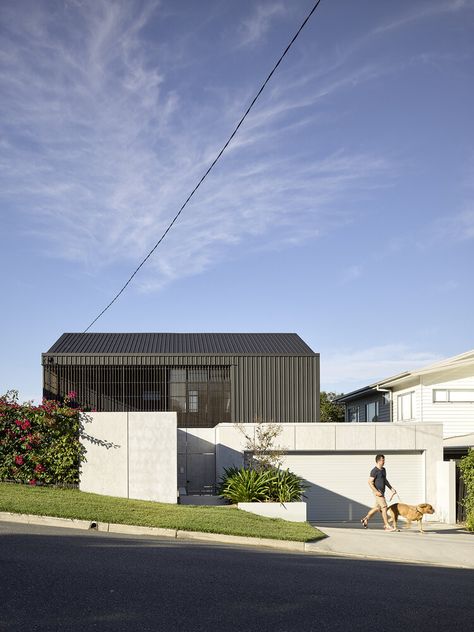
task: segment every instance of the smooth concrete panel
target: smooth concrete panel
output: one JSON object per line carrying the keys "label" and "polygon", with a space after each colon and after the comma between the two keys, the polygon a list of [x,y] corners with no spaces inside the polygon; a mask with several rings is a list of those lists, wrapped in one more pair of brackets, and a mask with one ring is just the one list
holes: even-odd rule
{"label": "smooth concrete panel", "polygon": [[129,413],[129,498],[148,500],[170,503],[177,503],[177,414],[172,412],[157,412],[153,413],[139,412]]}
{"label": "smooth concrete panel", "polygon": [[282,429],[281,433],[278,435],[274,441],[274,445],[275,449],[283,451],[291,450],[295,450],[295,428],[296,424],[280,424]]}
{"label": "smooth concrete panel", "polygon": [[436,512],[433,517],[438,521],[445,522],[449,524],[456,524],[456,465],[454,460],[450,461],[440,461],[436,463],[437,485],[437,499],[435,507]]}
{"label": "smooth concrete panel", "polygon": [[186,450],[188,454],[193,453],[197,454],[214,452],[215,446],[215,440],[216,432],[215,428],[186,428]]}
{"label": "smooth concrete panel", "polygon": [[80,439],[86,449],[86,462],[82,463],[79,487],[81,491],[120,497],[128,497],[127,464],[127,412],[99,412],[86,414],[91,421],[84,424],[84,434]]}
{"label": "smooth concrete panel", "polygon": [[438,450],[441,455],[441,459],[442,461],[443,441],[443,427],[442,423],[423,423],[419,422],[412,425],[414,426],[416,431],[416,449],[426,449],[428,448]]}
{"label": "smooth concrete panel", "polygon": [[241,468],[244,464],[244,455],[243,451],[236,450],[229,447],[227,445],[218,443],[216,446],[216,481],[219,481],[223,474],[225,469],[232,467]]}
{"label": "smooth concrete panel", "polygon": [[[242,467],[244,463],[244,452],[247,441],[242,432],[234,424],[219,424],[216,428],[216,481],[223,475],[224,468],[235,467]],[[254,427],[251,423],[243,426],[245,433],[251,437],[254,437]]]}
{"label": "smooth concrete panel", "polygon": [[177,450],[178,454],[186,453],[187,433],[185,428],[178,428],[177,431]]}
{"label": "smooth concrete panel", "polygon": [[305,502],[298,502],[280,503],[276,502],[262,503],[249,503],[238,503],[238,509],[242,510],[262,516],[272,518],[279,518],[287,521],[298,522],[306,522],[307,518],[307,506]]}
{"label": "smooth concrete panel", "polygon": [[433,424],[417,423],[413,424],[416,430],[416,449],[421,449],[425,451],[425,469],[426,491],[426,502],[435,505],[437,496],[437,462],[443,460],[443,428],[442,424]]}
{"label": "smooth concrete panel", "polygon": [[336,424],[297,424],[295,427],[295,450],[334,450],[336,442]]}
{"label": "smooth concrete panel", "polygon": [[383,451],[384,450],[394,449],[393,446],[398,450],[416,450],[416,428],[412,425],[408,426],[400,424],[390,423],[385,424],[376,424],[375,429],[375,449]]}
{"label": "smooth concrete panel", "polygon": [[216,443],[219,443],[231,449],[241,451],[245,450],[245,446],[247,442],[243,432],[253,440],[255,435],[254,428],[254,424],[242,424],[241,426],[243,433],[236,425],[232,424],[219,424],[216,428]]}
{"label": "smooth concrete panel", "polygon": [[361,450],[375,450],[375,436],[376,432],[375,428],[375,424],[346,424],[343,423],[335,425],[336,433],[336,443],[335,448],[337,451],[348,450],[354,451]]}

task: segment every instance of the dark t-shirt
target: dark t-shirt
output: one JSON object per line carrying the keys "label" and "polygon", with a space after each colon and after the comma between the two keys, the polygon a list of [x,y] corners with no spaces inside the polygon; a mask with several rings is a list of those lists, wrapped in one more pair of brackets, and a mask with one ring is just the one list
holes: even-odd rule
{"label": "dark t-shirt", "polygon": [[387,486],[391,488],[386,476],[386,471],[384,467],[380,469],[378,467],[374,467],[370,473],[370,477],[374,478],[374,484],[377,490],[384,494],[385,492],[385,487]]}

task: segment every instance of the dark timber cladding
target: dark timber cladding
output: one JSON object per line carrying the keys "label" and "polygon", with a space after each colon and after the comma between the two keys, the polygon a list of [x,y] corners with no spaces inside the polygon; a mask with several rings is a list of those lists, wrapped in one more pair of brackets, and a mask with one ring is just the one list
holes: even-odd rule
{"label": "dark timber cladding", "polygon": [[71,391],[77,392],[76,401],[84,407],[104,411],[154,411],[173,410],[178,413],[178,425],[182,427],[209,427],[221,422],[253,422],[257,419],[279,422],[313,422],[319,420],[319,355],[313,352],[297,334],[262,334],[208,333],[182,334],[168,333],[65,333],[42,357],[44,377],[44,397],[61,400]]}

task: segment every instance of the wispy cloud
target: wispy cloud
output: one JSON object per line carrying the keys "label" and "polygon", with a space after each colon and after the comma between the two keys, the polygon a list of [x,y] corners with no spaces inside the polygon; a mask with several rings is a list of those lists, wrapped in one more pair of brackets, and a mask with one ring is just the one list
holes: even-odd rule
{"label": "wispy cloud", "polygon": [[260,43],[271,26],[273,21],[286,14],[286,9],[282,2],[268,2],[263,4],[258,4],[254,8],[252,14],[241,23],[239,30],[239,40],[238,47],[254,46]]}
{"label": "wispy cloud", "polygon": [[429,1],[413,3],[410,9],[401,16],[391,21],[385,23],[373,30],[373,34],[383,34],[389,31],[404,27],[421,20],[425,20],[434,17],[445,14],[455,13],[461,10],[474,8],[474,3],[470,0],[444,0],[441,2],[435,2]]}
{"label": "wispy cloud", "polygon": [[351,282],[357,279],[362,275],[363,271],[363,267],[360,265],[354,264],[343,270],[342,274],[341,283],[346,284]]}
{"label": "wispy cloud", "polygon": [[428,241],[429,244],[438,244],[439,242],[448,243],[459,242],[474,239],[474,210],[469,209],[455,214],[439,218],[434,222],[431,237]]}
{"label": "wispy cloud", "polygon": [[375,346],[370,348],[338,350],[332,353],[321,353],[321,371],[322,381],[321,386],[322,390],[341,392],[349,392],[368,385],[377,381],[406,371],[410,371],[443,359],[438,355],[429,351],[424,352],[414,351],[409,345],[401,343],[387,345]]}
{"label": "wispy cloud", "polygon": [[450,279],[443,282],[438,283],[436,287],[437,290],[442,293],[446,293],[453,292],[459,289],[460,285],[460,282],[456,280]]}
{"label": "wispy cloud", "polygon": [[[13,3],[4,5],[0,79],[4,88],[0,111],[2,123],[0,181],[4,202],[28,217],[28,230],[41,238],[47,254],[83,264],[95,275],[102,266],[122,264],[132,269],[151,248],[210,163],[240,113],[246,95],[237,89],[216,91],[206,100],[180,102],[180,84],[172,83],[160,63],[160,43],[144,36],[144,30],[160,16],[160,3],[79,2],[71,0],[56,11],[45,11],[43,3],[32,3],[32,10],[23,25],[16,18]],[[225,156],[136,281],[144,291],[153,291],[176,279],[201,272],[226,257],[236,256],[247,248],[290,247],[352,221],[354,203],[394,174],[390,160],[366,152],[332,151],[329,155],[298,140],[317,130],[318,118],[312,106],[341,90],[378,77],[382,67],[372,64],[334,76],[318,72],[301,82],[281,76],[280,87],[268,92]],[[264,33],[266,21],[279,14],[279,5],[261,5],[255,33]]]}

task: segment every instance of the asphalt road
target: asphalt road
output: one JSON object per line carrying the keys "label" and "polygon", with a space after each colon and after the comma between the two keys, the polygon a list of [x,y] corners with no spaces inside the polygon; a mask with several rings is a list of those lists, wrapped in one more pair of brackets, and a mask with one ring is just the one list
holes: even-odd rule
{"label": "asphalt road", "polygon": [[193,632],[242,630],[246,632],[323,631],[426,631],[471,629],[474,618],[474,571],[280,552],[268,550],[139,537],[0,523],[0,631],[68,631],[72,630]]}

